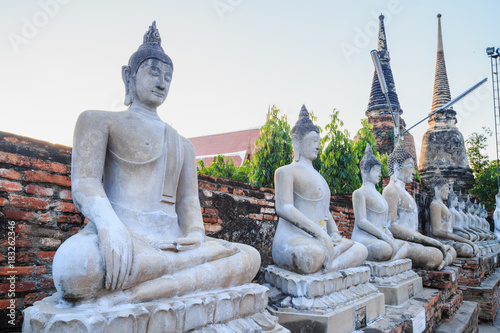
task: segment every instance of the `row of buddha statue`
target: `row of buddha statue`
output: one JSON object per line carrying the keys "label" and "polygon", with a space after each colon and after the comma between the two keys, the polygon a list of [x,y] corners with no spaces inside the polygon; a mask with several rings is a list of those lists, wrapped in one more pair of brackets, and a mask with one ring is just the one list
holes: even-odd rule
{"label": "row of buddha statue", "polygon": [[[129,108],[122,112],[86,111],[80,115],[75,128],[72,162],[72,191],[74,203],[90,222],[81,231],[64,242],[56,252],[53,263],[53,278],[59,297],[56,301],[78,307],[87,305],[111,307],[121,304],[142,303],[179,296],[237,287],[251,283],[260,267],[260,255],[254,248],[205,236],[198,194],[195,151],[192,144],[159,118],[156,110],[166,99],[172,78],[173,64],[162,48],[159,34],[154,23],[144,37],[143,43],[121,70],[126,90],[125,103]],[[320,148],[319,129],[312,122],[304,105],[298,121],[290,132],[294,151],[294,162],[275,171],[276,211],[279,219],[272,247],[273,262],[281,269],[302,275],[327,274],[362,265],[367,260],[381,262],[410,258],[414,267],[430,270],[439,270],[453,262],[457,256],[466,257],[476,256],[479,250],[477,242],[494,238],[488,227],[483,210],[451,193],[446,182],[437,182],[433,188],[435,197],[430,207],[431,231],[428,237],[418,232],[418,208],[414,198],[405,190],[405,185],[413,180],[415,171],[413,158],[400,141],[388,159],[390,182],[380,195],[376,188],[381,176],[381,165],[368,145],[360,167],[363,185],[353,193],[355,223],[351,239],[342,238],[330,211],[330,191],[325,179],[312,167]]]}

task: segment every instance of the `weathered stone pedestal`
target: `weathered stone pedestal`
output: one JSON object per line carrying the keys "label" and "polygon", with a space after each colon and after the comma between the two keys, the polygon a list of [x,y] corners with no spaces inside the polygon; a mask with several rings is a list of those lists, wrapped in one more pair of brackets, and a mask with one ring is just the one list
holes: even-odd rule
{"label": "weathered stone pedestal", "polygon": [[64,333],[68,332],[77,333],[125,332],[130,333],[207,332],[289,332],[277,323],[277,318],[269,314],[266,310],[268,299],[268,289],[258,284],[247,284],[242,286],[216,291],[158,300],[145,303],[128,304],[112,306],[83,305],[72,307],[59,300],[57,293],[36,303],[31,307],[27,308],[24,313],[25,318],[23,326],[23,333]]}
{"label": "weathered stone pedestal", "polygon": [[338,333],[351,332],[364,327],[369,323],[384,315],[385,311],[383,294],[378,291],[376,287],[369,283],[370,271],[368,267],[359,267],[323,274],[301,275],[270,265],[266,270],[266,280],[270,286],[268,310],[279,318],[279,323],[293,332],[312,333],[334,332]]}
{"label": "weathered stone pedestal", "polygon": [[388,262],[379,262],[367,261],[364,265],[370,268],[371,274],[370,282],[381,292],[385,295],[385,304],[390,305],[400,305],[420,292],[423,288],[422,279],[419,275],[412,270],[412,263],[411,259],[402,259]]}
{"label": "weathered stone pedestal", "polygon": [[471,258],[457,258],[453,263],[453,265],[461,268],[458,283],[462,286],[473,286],[478,287],[485,278],[489,275],[495,271],[497,264],[498,258],[498,254],[489,254],[485,255]]}

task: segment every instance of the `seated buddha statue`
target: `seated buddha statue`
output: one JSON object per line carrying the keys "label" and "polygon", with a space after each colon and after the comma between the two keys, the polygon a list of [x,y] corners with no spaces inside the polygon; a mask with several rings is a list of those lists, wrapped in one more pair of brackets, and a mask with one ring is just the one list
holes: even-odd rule
{"label": "seated buddha statue", "polygon": [[131,57],[128,65],[122,67],[122,76],[126,90],[125,104],[129,108],[124,112],[85,111],[79,117],[75,128],[72,158],[72,193],[75,204],[90,222],[81,231],[64,242],[56,252],[53,264],[53,278],[55,286],[65,300],[75,303],[87,300],[105,300],[115,304],[141,302],[187,294],[193,292],[226,288],[251,282],[260,266],[260,253],[248,246],[209,238],[205,235],[198,194],[195,152],[193,145],[160,119],[157,110],[167,97],[173,74],[173,64],[163,49],[158,31],[154,22],[144,37],[144,42]]}
{"label": "seated buddha statue", "polygon": [[479,248],[469,240],[465,238],[453,233],[453,218],[450,209],[442,202],[449,199],[449,186],[445,179],[439,178],[434,180],[433,188],[434,197],[430,205],[430,234],[442,243],[450,245],[455,249],[458,257],[467,258],[477,255]]}
{"label": "seated buddha statue", "polygon": [[415,171],[413,156],[405,149],[404,142],[401,138],[397,143],[395,148],[388,158],[388,166],[390,177],[390,182],[384,189],[382,194],[388,203],[388,207],[390,226],[390,230],[395,238],[409,242],[409,252],[408,256],[412,261],[413,267],[429,270],[440,270],[444,267],[452,263],[456,256],[455,250],[449,245],[445,245],[433,238],[422,235],[418,230],[418,207],[414,199],[407,191],[405,187],[406,183],[412,183]]}
{"label": "seated buddha statue", "polygon": [[459,236],[469,240],[473,242],[473,241],[477,239],[473,233],[466,229],[465,221],[462,215],[459,211],[459,198],[451,188],[448,197],[448,207],[450,211],[452,217],[453,233]]}
{"label": "seated buddha statue", "polygon": [[406,242],[394,238],[389,228],[388,211],[388,206],[385,200],[375,187],[379,181],[381,176],[381,163],[374,155],[371,146],[367,145],[365,150],[365,154],[360,163],[360,170],[362,178],[362,187],[353,192],[352,200],[355,217],[355,223],[351,239],[365,245],[368,250],[368,260],[377,261],[386,261],[407,258],[409,246]]}
{"label": "seated buddha statue", "polygon": [[275,187],[276,211],[279,218],[277,229],[273,241],[272,255],[274,263],[279,267],[301,274],[312,274],[321,271],[325,272],[360,266],[368,256],[367,248],[363,245],[341,237],[329,209],[330,205],[330,192],[327,182],[313,167],[313,162],[317,157],[320,147],[320,139],[319,130],[312,122],[304,105],[301,110],[299,119],[291,131],[291,135],[294,152],[294,160],[291,164],[278,168],[275,173]]}

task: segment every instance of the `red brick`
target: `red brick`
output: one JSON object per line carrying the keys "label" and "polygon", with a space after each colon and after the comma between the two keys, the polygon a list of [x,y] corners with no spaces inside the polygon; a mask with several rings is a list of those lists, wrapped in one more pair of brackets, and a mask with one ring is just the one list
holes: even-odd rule
{"label": "red brick", "polygon": [[[30,239],[26,239],[18,237],[16,237],[15,240],[15,247],[18,248],[27,248],[31,247],[32,244]],[[0,246],[4,246],[4,247],[8,246],[12,246],[9,243],[9,239],[3,239],[5,240],[0,240]]]}
{"label": "red brick", "polygon": [[31,184],[26,187],[26,193],[31,194],[46,196],[52,196],[54,191],[52,188],[48,188],[34,185],[32,185]]}
{"label": "red brick", "polygon": [[204,225],[206,233],[207,232],[211,232],[211,233],[219,231],[222,229],[222,226],[218,224],[213,224],[209,223]]}
{"label": "red brick", "polygon": [[28,234],[32,232],[31,226],[29,225],[24,224],[20,224],[15,228],[14,232],[19,233],[23,233]]}
{"label": "red brick", "polygon": [[275,209],[271,208],[267,208],[261,207],[261,213],[268,214],[275,214]]}
{"label": "red brick", "polygon": [[62,212],[75,213],[79,213],[79,211],[73,203],[67,202],[58,202],[58,204],[54,209],[54,210]]}
{"label": "red brick", "polygon": [[20,183],[16,182],[9,181],[5,180],[0,180],[0,191],[9,192],[18,192],[22,190],[22,186]]}
{"label": "red brick", "polygon": [[0,206],[5,206],[8,202],[8,200],[6,198],[0,197]]}
{"label": "red brick", "polygon": [[[9,307],[11,303],[11,299],[0,299],[0,310],[4,310],[8,308]],[[18,303],[17,299],[13,299],[16,306],[17,309],[17,303]]]}
{"label": "red brick", "polygon": [[218,214],[218,210],[214,208],[205,208],[205,214],[210,215],[216,215]]}
{"label": "red brick", "polygon": [[61,240],[52,238],[40,238],[40,245],[43,247],[53,248],[57,248],[61,243]]}
{"label": "red brick", "polygon": [[35,270],[35,266],[18,266],[13,268],[7,267],[0,267],[0,276],[17,275],[28,275],[32,274]]}
{"label": "red brick", "polygon": [[49,296],[45,293],[29,293],[31,294],[27,294],[24,298],[24,306],[29,306],[33,305],[34,302],[41,300],[46,297]]}
{"label": "red brick", "polygon": [[55,251],[38,251],[37,254],[39,260],[41,261],[48,262],[52,262],[53,260],[54,254],[55,256]]}
{"label": "red brick", "polygon": [[0,168],[0,177],[16,180],[20,180],[21,178],[21,173],[17,172],[13,170],[8,169]]}
{"label": "red brick", "polygon": [[20,253],[16,253],[16,263],[33,263],[34,258],[35,254],[30,252],[31,253],[22,252]]}
{"label": "red brick", "polygon": [[70,190],[62,190],[61,192],[60,190],[59,196],[61,199],[66,200],[72,201],[72,195]]}
{"label": "red brick", "polygon": [[52,279],[43,279],[39,281],[40,285],[40,288],[54,288],[54,283]]}
{"label": "red brick", "polygon": [[271,215],[264,214],[264,216],[263,216],[265,220],[274,220],[275,218],[275,216]]}
{"label": "red brick", "polygon": [[263,219],[263,214],[248,214],[248,218],[252,219],[261,220]]}
{"label": "red brick", "polygon": [[0,152],[0,163],[5,163],[19,166],[23,166],[41,170],[59,173],[68,174],[70,170],[70,166],[69,165],[52,162],[48,162],[38,159],[4,152]]}
{"label": "red brick", "polygon": [[46,267],[44,266],[36,266],[35,269],[35,274],[39,275],[42,274],[46,273],[47,271],[46,272]]}
{"label": "red brick", "polygon": [[[36,285],[34,281],[30,282],[22,282],[14,283],[14,292],[23,292],[30,291],[35,289]],[[9,292],[11,285],[10,283],[0,283],[0,292],[6,293]]]}
{"label": "red brick", "polygon": [[24,175],[25,180],[29,182],[42,183],[49,183],[67,187],[71,187],[71,179],[67,176],[51,174],[43,172],[35,171],[26,171]]}
{"label": "red brick", "polygon": [[50,199],[42,199],[30,197],[21,196],[17,195],[10,195],[9,198],[10,205],[21,208],[37,210],[40,210],[47,209],[50,203]]}
{"label": "red brick", "polygon": [[57,222],[60,223],[78,223],[78,224],[82,223],[82,217],[78,215],[62,215],[57,218]]}
{"label": "red brick", "polygon": [[206,223],[213,223],[213,224],[217,223],[217,218],[215,217],[203,217],[203,222]]}
{"label": "red brick", "polygon": [[37,219],[40,222],[48,223],[53,221],[53,219],[50,214],[51,213],[41,213]]}

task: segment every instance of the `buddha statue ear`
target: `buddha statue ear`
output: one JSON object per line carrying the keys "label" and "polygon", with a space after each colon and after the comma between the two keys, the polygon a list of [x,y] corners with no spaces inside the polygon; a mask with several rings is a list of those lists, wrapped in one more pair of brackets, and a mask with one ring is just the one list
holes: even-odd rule
{"label": "buddha statue ear", "polygon": [[299,161],[300,157],[300,148],[299,139],[297,135],[296,134],[292,134],[291,136],[293,149],[294,151],[294,161],[297,162]]}
{"label": "buddha statue ear", "polygon": [[124,104],[129,107],[132,103],[132,94],[131,81],[132,79],[131,74],[131,70],[130,66],[122,66],[122,79],[124,83],[125,87],[125,97]]}

